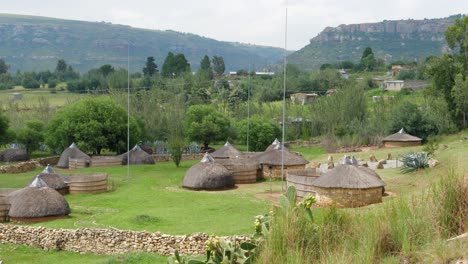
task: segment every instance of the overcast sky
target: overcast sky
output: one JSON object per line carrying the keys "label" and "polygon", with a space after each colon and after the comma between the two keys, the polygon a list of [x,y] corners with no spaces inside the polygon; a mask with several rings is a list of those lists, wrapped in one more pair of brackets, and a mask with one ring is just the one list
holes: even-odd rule
{"label": "overcast sky", "polygon": [[327,26],[337,26],[341,24],[346,24],[370,22],[378,22],[383,20],[408,19],[438,18],[460,13],[468,13],[468,0],[304,0],[164,0],[73,0],[0,0],[0,13],[8,13],[34,15],[90,21],[103,21],[143,28],[166,30],[170,29],[183,32],[188,32],[223,41],[235,41],[254,44],[280,47],[284,47],[285,15],[285,9],[288,8],[288,35],[287,48],[291,50],[297,50],[308,44],[310,39],[315,36]]}

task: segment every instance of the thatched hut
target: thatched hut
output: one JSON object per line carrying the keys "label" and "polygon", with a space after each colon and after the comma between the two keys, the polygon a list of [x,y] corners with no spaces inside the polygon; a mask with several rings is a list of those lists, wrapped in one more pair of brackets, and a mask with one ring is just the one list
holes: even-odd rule
{"label": "thatched hut", "polygon": [[22,149],[19,148],[16,144],[12,144],[11,148],[0,152],[0,161],[9,162],[25,161],[29,160],[29,156],[26,150]]}
{"label": "thatched hut", "polygon": [[37,177],[36,178],[31,185],[20,190],[13,192],[8,196],[10,207],[8,214],[10,220],[17,222],[40,222],[53,220],[55,219],[67,217],[70,212],[70,208],[67,202],[60,193],[51,188],[47,187],[44,181]]}
{"label": "thatched hut", "polygon": [[285,176],[287,170],[298,169],[305,169],[305,165],[310,163],[298,154],[291,152],[280,143],[272,150],[266,151],[260,154],[255,157],[261,166],[263,178],[269,178],[267,177],[277,178],[281,178],[282,172],[282,165],[283,163],[284,175]]}
{"label": "thatched hut", "polygon": [[65,181],[65,178],[55,172],[50,165],[46,165],[48,166],[38,175],[32,179],[28,185],[29,186],[31,185],[36,178],[38,178],[43,181],[46,185],[47,186],[57,191],[61,194],[64,195],[69,193],[69,189],[68,185]]}
{"label": "thatched hut", "polygon": [[122,165],[127,165],[128,163],[128,158],[130,158],[130,160],[129,164],[135,165],[138,164],[155,164],[153,157],[146,152],[141,149],[138,145],[134,145],[136,146],[130,150],[130,151],[120,155],[122,159]]}
{"label": "thatched hut", "polygon": [[384,147],[397,147],[416,146],[421,145],[422,141],[422,139],[418,137],[408,134],[402,127],[397,133],[390,135],[386,137],[382,140]]}
{"label": "thatched hut", "polygon": [[238,158],[242,156],[242,152],[241,152],[238,150],[227,141],[222,148],[221,148],[217,150],[211,154],[212,157],[218,160],[221,159],[229,159]]}
{"label": "thatched hut", "polygon": [[217,163],[207,152],[200,162],[194,165],[187,171],[183,180],[182,186],[185,188],[197,190],[209,190],[224,189],[233,187],[235,183],[231,172],[229,172],[222,164]]}
{"label": "thatched hut", "polygon": [[266,151],[275,150],[273,149],[278,148],[278,145],[280,145],[286,150],[288,150],[288,148],[283,145],[285,144],[281,144],[281,142],[276,138],[271,145],[269,145],[265,151],[266,153]]}
{"label": "thatched hut", "polygon": [[0,188],[0,223],[3,222],[7,221],[8,212],[10,207],[10,203],[8,197],[9,194],[15,191],[19,190],[20,189],[8,188]]}
{"label": "thatched hut", "polygon": [[352,165],[346,165],[340,164],[317,179],[312,184],[316,193],[317,204],[323,206],[335,204],[339,207],[358,207],[381,202],[385,184],[376,172],[371,169],[364,167]]}
{"label": "thatched hut", "polygon": [[315,191],[312,185],[313,182],[320,177],[319,172],[314,168],[306,168],[308,169],[294,170],[288,170],[286,174],[287,183],[287,187],[292,186],[296,187],[296,197],[300,200],[306,197],[310,194],[315,195]]}
{"label": "thatched hut", "polygon": [[58,162],[56,166],[60,168],[69,168],[69,159],[75,159],[86,160],[89,165],[90,157],[79,149],[75,143],[72,143],[68,148],[63,151]]}

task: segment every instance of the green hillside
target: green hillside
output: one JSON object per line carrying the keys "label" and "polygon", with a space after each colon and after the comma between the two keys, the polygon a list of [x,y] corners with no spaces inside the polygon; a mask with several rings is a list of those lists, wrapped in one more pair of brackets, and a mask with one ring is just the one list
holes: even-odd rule
{"label": "green hillside", "polygon": [[206,54],[210,56],[217,55],[223,56],[226,64],[226,70],[236,70],[254,65],[259,68],[280,59],[284,53],[283,49],[277,48],[219,41],[187,33],[143,29],[122,25],[118,25],[102,22],[88,22],[41,17],[5,14],[0,14],[0,55],[10,66],[10,71],[23,70],[34,70],[53,69],[58,59],[63,58],[76,69],[82,72],[107,63],[125,68],[127,64],[127,45],[130,44],[130,63],[132,71],[141,70],[146,57],[154,56],[159,67],[169,51],[176,53],[184,53],[191,65],[193,70],[197,69],[201,58]]}

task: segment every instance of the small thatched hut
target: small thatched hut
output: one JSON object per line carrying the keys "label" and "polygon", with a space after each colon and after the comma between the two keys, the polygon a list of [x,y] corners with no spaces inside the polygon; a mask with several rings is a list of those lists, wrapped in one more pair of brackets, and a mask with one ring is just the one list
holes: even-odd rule
{"label": "small thatched hut", "polygon": [[125,153],[119,156],[122,158],[122,165],[124,165],[128,164],[128,158],[130,158],[130,160],[129,164],[135,165],[138,164],[155,164],[153,157],[143,150],[137,145],[135,145],[135,147],[128,152]]}
{"label": "small thatched hut", "polygon": [[376,172],[368,168],[352,165],[346,165],[340,164],[317,179],[312,184],[316,193],[316,197],[318,205],[325,206],[335,204],[339,207],[358,207],[382,202],[382,196],[385,184]]}
{"label": "small thatched hut", "polygon": [[22,149],[19,148],[16,144],[12,144],[11,148],[0,152],[0,161],[8,162],[25,161],[29,160],[29,156],[26,150]]}
{"label": "small thatched hut", "polygon": [[416,146],[421,145],[422,141],[422,139],[418,137],[410,135],[402,128],[397,133],[390,135],[386,137],[382,140],[384,147],[397,147]]}
{"label": "small thatched hut", "polygon": [[28,185],[29,187],[33,182],[36,178],[37,178],[43,181],[46,185],[47,186],[57,191],[62,195],[70,193],[69,192],[69,188],[65,181],[65,178],[55,172],[50,165],[46,165],[48,166],[38,175],[32,179]]}
{"label": "small thatched hut", "polygon": [[230,188],[234,186],[234,180],[232,175],[222,164],[217,163],[207,152],[200,162],[194,165],[187,171],[183,180],[183,187],[185,188],[197,190],[210,190],[223,189]]}
{"label": "small thatched hut", "polygon": [[69,168],[69,159],[82,159],[87,160],[88,164],[90,160],[90,157],[79,149],[75,143],[72,143],[68,148],[63,151],[58,162],[56,166],[60,168]]}
{"label": "small thatched hut", "polygon": [[283,145],[285,144],[281,145],[281,142],[276,138],[271,145],[269,145],[265,151],[266,153],[266,151],[275,150],[273,149],[278,148],[278,145],[280,145],[286,150],[288,150],[288,148]]}
{"label": "small thatched hut", "polygon": [[219,149],[212,153],[211,156],[216,159],[227,159],[238,158],[242,156],[242,153],[229,143],[229,141],[227,141],[222,148]]}
{"label": "small thatched hut", "polygon": [[12,193],[8,196],[10,207],[8,214],[10,220],[17,222],[40,222],[53,220],[55,219],[67,217],[70,212],[70,208],[67,202],[60,193],[51,188],[45,186],[45,182],[37,177],[36,178],[31,185],[20,190]]}
{"label": "small thatched hut", "polygon": [[284,147],[279,142],[274,150],[265,151],[264,153],[260,154],[255,157],[261,166],[263,178],[267,178],[271,176],[273,178],[281,178],[282,165],[283,163],[284,175],[286,177],[286,171],[294,169],[305,169],[305,165],[310,163],[298,154],[291,152]]}

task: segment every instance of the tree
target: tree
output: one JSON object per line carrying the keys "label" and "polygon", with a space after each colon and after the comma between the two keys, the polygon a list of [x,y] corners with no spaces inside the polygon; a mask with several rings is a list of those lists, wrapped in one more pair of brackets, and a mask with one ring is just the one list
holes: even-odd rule
{"label": "tree", "polygon": [[178,53],[180,54],[175,55],[174,59],[175,65],[175,75],[178,76],[183,73],[190,72],[191,70],[190,65],[185,57],[185,55],[181,53]]}
{"label": "tree", "polygon": [[192,105],[188,110],[185,117],[184,124],[185,129],[186,133],[190,140],[202,142],[205,148],[208,148],[208,145],[214,141],[219,140],[225,140],[229,137],[229,133],[230,123],[227,117],[226,117],[211,106],[201,105]]}
{"label": "tree", "polygon": [[176,55],[175,55],[171,52],[169,52],[164,61],[161,74],[166,78],[171,77],[175,77],[179,76],[183,73],[188,72],[190,72],[190,65],[184,55],[184,54],[180,53]]}
{"label": "tree", "polygon": [[458,19],[460,18],[455,19],[455,23],[453,25],[448,27],[445,33],[445,36],[447,43],[451,49],[458,47],[461,60],[463,64],[465,76],[467,74],[468,68],[468,16],[466,16],[462,19]]}
{"label": "tree", "polygon": [[163,77],[173,77],[171,76],[176,73],[173,72],[175,71],[174,66],[175,63],[174,58],[174,54],[171,52],[169,52],[165,59],[162,67],[162,71],[161,73]]}
{"label": "tree", "polygon": [[26,121],[26,126],[18,131],[17,136],[17,141],[22,144],[25,145],[27,153],[30,154],[34,151],[39,149],[40,145],[44,140],[44,131],[45,125],[41,121],[37,120]]}
{"label": "tree", "polygon": [[275,138],[279,138],[281,135],[281,130],[278,124],[271,120],[269,120],[257,115],[250,117],[249,135],[247,135],[247,129],[248,121],[244,120],[238,123],[237,128],[238,139],[239,139],[241,143],[246,144],[247,140],[247,136],[249,136],[249,151],[261,151],[265,150],[268,146]]}
{"label": "tree", "polygon": [[106,77],[110,74],[114,72],[115,70],[113,66],[109,64],[104,64],[106,65],[102,65],[98,70],[104,77]]}
{"label": "tree", "polygon": [[7,143],[9,139],[8,134],[9,121],[7,117],[2,114],[2,110],[0,108],[0,145]]}
{"label": "tree", "polygon": [[[65,148],[73,142],[77,143],[83,151],[96,154],[100,154],[102,149],[107,149],[121,153],[126,150],[127,142],[127,111],[110,98],[104,97],[94,97],[92,98],[87,98],[66,106],[53,117],[48,126],[46,132],[46,144],[52,149],[60,150]],[[141,130],[134,118],[130,118],[130,144],[134,146],[140,139]]]}
{"label": "tree", "polygon": [[372,50],[370,47],[366,47],[363,53],[361,58],[361,62],[360,62],[363,66],[365,70],[371,71],[375,68],[376,64],[377,63]]}
{"label": "tree", "polygon": [[57,72],[64,73],[67,71],[67,65],[65,61],[66,60],[61,59],[59,60],[58,60],[55,71]]}
{"label": "tree", "polygon": [[152,76],[157,73],[158,73],[157,65],[155,62],[155,61],[154,57],[150,56],[152,57],[147,57],[146,63],[144,69],[143,67],[143,72],[144,76]]}
{"label": "tree", "polygon": [[201,61],[200,64],[200,68],[199,72],[200,72],[207,75],[210,80],[214,79],[213,78],[213,70],[211,64],[211,62],[208,56],[206,54]]}
{"label": "tree", "polygon": [[9,66],[6,64],[4,60],[0,58],[0,75],[3,74],[7,73],[8,71]]}
{"label": "tree", "polygon": [[214,71],[216,75],[223,75],[226,69],[225,70],[225,65],[224,60],[222,56],[213,56],[212,60],[213,66]]}
{"label": "tree", "polygon": [[455,84],[452,89],[452,96],[454,100],[454,103],[456,107],[455,111],[463,116],[462,117],[462,128],[466,128],[467,124],[468,104],[468,79],[463,80],[463,78],[462,74],[457,74],[456,78],[455,79]]}

